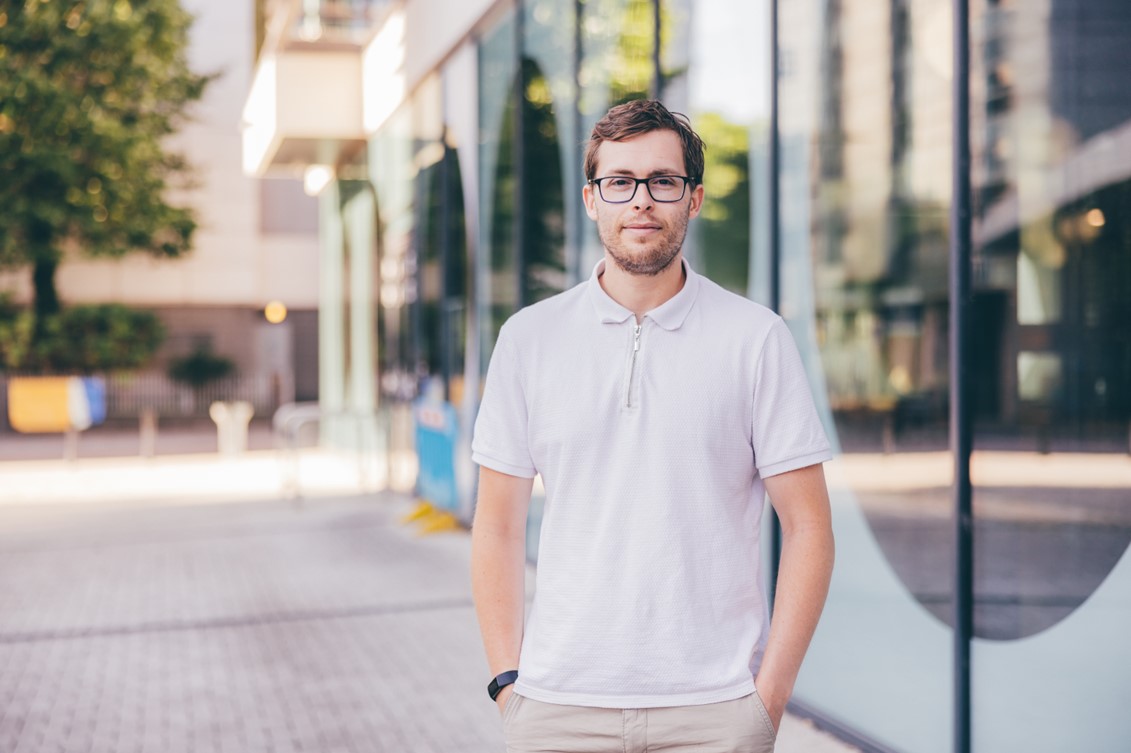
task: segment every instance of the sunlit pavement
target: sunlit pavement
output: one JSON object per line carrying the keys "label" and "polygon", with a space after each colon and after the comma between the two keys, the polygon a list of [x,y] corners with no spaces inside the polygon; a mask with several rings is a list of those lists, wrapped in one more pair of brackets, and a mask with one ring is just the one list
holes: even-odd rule
{"label": "sunlit pavement", "polygon": [[[300,462],[302,501],[281,498],[287,465],[272,452],[253,452],[227,459],[209,455],[0,463],[0,751],[185,752],[214,751],[503,751],[498,716],[483,690],[486,673],[468,587],[469,537],[463,532],[422,536],[400,520],[411,504],[404,496],[358,491],[382,482],[378,467],[362,468],[355,458],[305,450]],[[777,749],[783,753],[850,750],[798,719],[786,718]]]}
{"label": "sunlit pavement", "polygon": [[[974,451],[971,460],[971,476],[974,487],[975,514],[980,518],[1018,522],[1131,524],[1131,455],[1124,453],[1055,453],[1043,454],[1003,451]],[[832,490],[849,490],[850,497],[834,495],[834,499],[852,499],[870,513],[921,518],[949,518],[952,514],[953,460],[948,452],[905,452],[889,454],[873,453],[845,453],[825,465]]]}
{"label": "sunlit pavement", "polygon": [[371,492],[384,487],[387,471],[384,465],[352,453],[308,448],[294,452],[252,451],[228,458],[210,454],[173,455],[156,458],[82,458],[73,461],[51,460],[12,461],[0,463],[0,506],[60,504],[170,503],[197,504],[243,500],[266,500],[299,496],[346,495]]}

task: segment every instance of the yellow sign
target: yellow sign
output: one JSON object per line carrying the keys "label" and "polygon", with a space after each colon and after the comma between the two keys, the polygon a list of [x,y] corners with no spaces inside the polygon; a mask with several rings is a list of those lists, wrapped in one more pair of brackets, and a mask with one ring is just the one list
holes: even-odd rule
{"label": "yellow sign", "polygon": [[67,377],[37,377],[33,378],[13,378],[8,384],[8,402],[9,422],[14,430],[25,433],[42,433],[65,432],[72,428],[70,397],[72,379]]}

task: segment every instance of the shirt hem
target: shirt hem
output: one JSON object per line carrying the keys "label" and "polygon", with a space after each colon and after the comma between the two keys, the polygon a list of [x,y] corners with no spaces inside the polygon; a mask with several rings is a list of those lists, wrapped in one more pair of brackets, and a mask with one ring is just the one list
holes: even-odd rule
{"label": "shirt hem", "polygon": [[629,696],[609,695],[600,695],[553,691],[532,687],[520,678],[516,683],[514,692],[524,697],[541,702],[560,705],[620,709],[634,709],[705,705],[735,700],[755,692],[753,678],[725,688],[689,693],[658,695],[633,695]]}
{"label": "shirt hem", "polygon": [[805,454],[786,460],[776,462],[757,468],[762,479],[766,478],[831,460],[833,456],[831,449],[827,448],[822,450]]}
{"label": "shirt hem", "polygon": [[535,469],[529,467],[511,464],[482,454],[477,452],[472,452],[472,460],[479,465],[508,475],[525,478],[532,478],[537,475]]}

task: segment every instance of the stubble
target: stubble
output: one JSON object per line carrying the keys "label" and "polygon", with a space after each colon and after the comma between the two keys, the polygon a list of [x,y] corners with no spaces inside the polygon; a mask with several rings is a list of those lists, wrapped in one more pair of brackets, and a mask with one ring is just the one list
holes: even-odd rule
{"label": "stubble", "polygon": [[685,238],[690,217],[690,206],[686,211],[676,216],[671,224],[660,232],[660,236],[646,243],[626,243],[622,236],[623,224],[619,221],[614,221],[598,223],[601,241],[616,265],[624,271],[632,275],[643,276],[656,276],[668,269],[676,259],[681,249]]}

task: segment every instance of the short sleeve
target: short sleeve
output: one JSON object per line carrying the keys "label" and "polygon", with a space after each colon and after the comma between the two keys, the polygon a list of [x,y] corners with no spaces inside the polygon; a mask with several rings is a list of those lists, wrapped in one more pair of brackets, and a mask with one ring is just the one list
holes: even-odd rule
{"label": "short sleeve", "polygon": [[505,324],[501,331],[488,368],[483,396],[475,424],[472,445],[472,460],[481,466],[513,476],[531,478],[537,474],[529,453],[527,407],[515,345]]}
{"label": "short sleeve", "polygon": [[778,318],[770,328],[760,353],[756,370],[752,417],[752,444],[755,465],[763,479],[772,476],[826,461],[832,458],[830,445],[816,410],[803,364],[792,336],[783,320]]}

